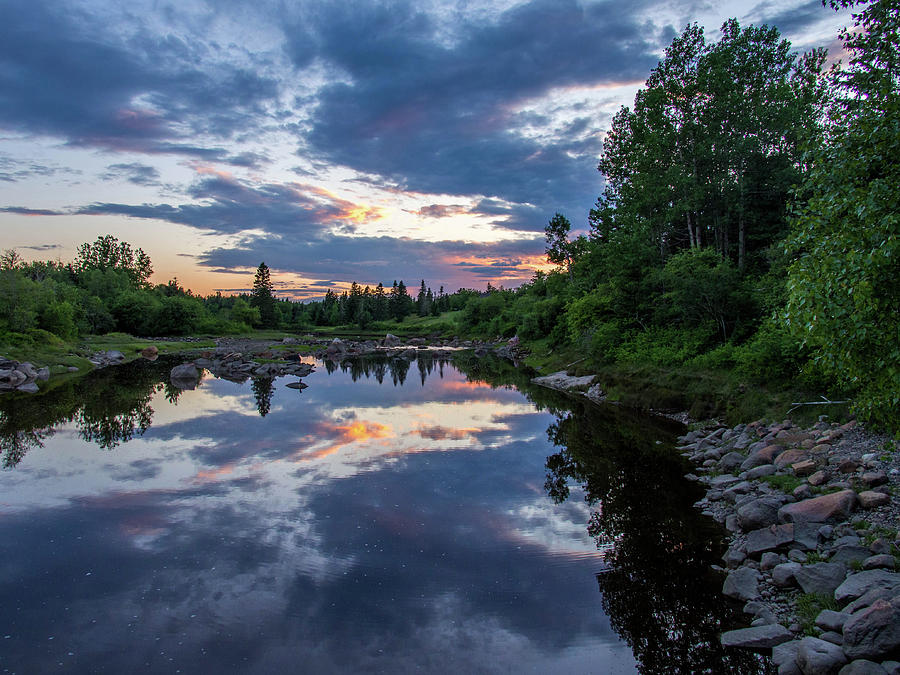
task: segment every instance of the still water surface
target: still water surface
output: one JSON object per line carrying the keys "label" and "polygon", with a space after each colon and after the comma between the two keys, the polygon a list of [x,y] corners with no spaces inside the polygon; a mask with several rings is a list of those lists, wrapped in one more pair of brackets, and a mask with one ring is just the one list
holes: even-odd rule
{"label": "still water surface", "polygon": [[720,650],[715,634],[735,616],[718,598],[709,565],[719,553],[715,530],[691,509],[695,488],[680,478],[684,470],[671,447],[674,429],[650,420],[500,383],[516,376],[467,375],[450,364],[423,358],[414,363],[378,362],[316,369],[303,393],[284,387],[289,379],[238,383],[207,377],[196,390],[179,392],[164,383],[171,364],[140,363],[100,373],[40,397],[0,402],[0,431],[5,463],[0,486],[0,672],[311,672],[524,672],[557,673],[755,672],[757,662]]}

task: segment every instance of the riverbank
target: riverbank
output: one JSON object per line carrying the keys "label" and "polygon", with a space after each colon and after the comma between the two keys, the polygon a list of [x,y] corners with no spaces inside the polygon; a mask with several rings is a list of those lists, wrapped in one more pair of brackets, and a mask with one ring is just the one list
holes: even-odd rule
{"label": "riverbank", "polygon": [[[788,420],[772,424],[761,421],[729,427],[717,422],[702,423],[679,439],[679,451],[696,467],[686,478],[703,484],[707,495],[695,505],[729,532],[729,546],[718,569],[725,575],[722,593],[743,605],[749,626],[722,634],[722,645],[771,653],[780,675],[842,673],[900,673],[900,575],[896,571],[900,566],[900,452],[896,441],[858,426],[855,421],[831,423],[824,414],[815,425],[802,426]],[[602,401],[604,396],[592,376],[575,377],[562,372],[532,379],[536,384]]]}

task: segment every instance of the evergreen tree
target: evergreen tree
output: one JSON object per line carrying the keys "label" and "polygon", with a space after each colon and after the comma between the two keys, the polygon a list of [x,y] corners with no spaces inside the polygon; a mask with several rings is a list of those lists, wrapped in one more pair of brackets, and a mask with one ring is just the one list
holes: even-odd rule
{"label": "evergreen tree", "polygon": [[275,306],[276,302],[273,293],[273,285],[271,281],[269,267],[263,262],[261,262],[256,273],[251,298],[251,305],[259,310],[260,316],[260,326],[267,328],[272,328],[277,327],[277,321],[278,317]]}

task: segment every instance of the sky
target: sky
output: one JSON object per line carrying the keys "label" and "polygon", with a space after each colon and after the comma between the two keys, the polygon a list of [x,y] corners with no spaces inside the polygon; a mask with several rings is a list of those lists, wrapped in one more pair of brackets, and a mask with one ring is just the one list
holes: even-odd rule
{"label": "sky", "polygon": [[838,29],[851,19],[823,7],[819,0],[706,1],[698,0],[436,0],[285,0],[133,1],[3,0],[0,13],[0,250],[14,248],[27,260],[73,260],[78,245],[109,233],[151,255],[157,284],[173,279],[201,294],[242,292],[250,287],[259,262],[269,265],[277,294],[300,299],[320,297],[326,290],[401,280],[415,288],[423,278],[433,290],[519,285],[546,265],[543,228],[556,211],[567,215],[575,230],[586,229],[588,213],[603,185],[596,169],[604,133],[617,109],[630,103],[671,40],[690,22],[699,22],[713,41],[725,19],[777,26],[798,52],[821,46],[835,49]]}

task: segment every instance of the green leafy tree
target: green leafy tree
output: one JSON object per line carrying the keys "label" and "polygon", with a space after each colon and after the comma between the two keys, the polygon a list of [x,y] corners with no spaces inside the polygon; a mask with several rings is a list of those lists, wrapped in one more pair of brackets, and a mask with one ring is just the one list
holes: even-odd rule
{"label": "green leafy tree", "polygon": [[260,318],[260,326],[267,328],[272,328],[277,327],[278,320],[278,316],[276,312],[276,303],[273,291],[273,285],[271,280],[269,267],[262,261],[257,270],[254,281],[251,297],[251,305],[259,310]]}
{"label": "green leafy tree", "polygon": [[840,95],[830,110],[829,128],[823,143],[811,149],[806,159],[811,168],[799,192],[787,249],[792,258],[788,280],[788,296],[785,319],[794,335],[812,350],[817,363],[838,380],[855,389],[855,409],[865,419],[896,431],[900,430],[897,412],[900,402],[900,213],[897,207],[900,191],[900,50],[900,3],[890,0],[860,3],[845,1],[830,4],[865,8],[854,16],[855,26],[841,35],[850,59],[847,69],[835,72],[833,82]]}
{"label": "green leafy tree", "polygon": [[549,261],[558,265],[565,266],[570,280],[572,280],[572,244],[569,240],[569,235],[571,228],[571,223],[565,216],[557,212],[545,227],[546,243],[546,253]]}
{"label": "green leafy tree", "polygon": [[73,265],[74,270],[79,274],[88,270],[105,270],[112,269],[126,272],[131,282],[136,285],[146,285],[153,271],[150,257],[141,249],[132,249],[131,245],[126,242],[121,242],[115,237],[111,235],[99,236],[94,242],[81,244],[77,250],[77,255]]}

